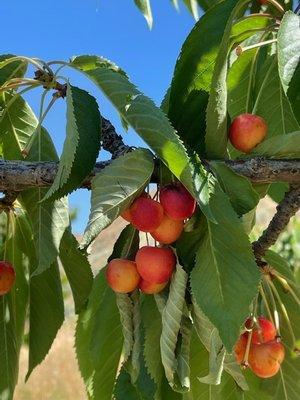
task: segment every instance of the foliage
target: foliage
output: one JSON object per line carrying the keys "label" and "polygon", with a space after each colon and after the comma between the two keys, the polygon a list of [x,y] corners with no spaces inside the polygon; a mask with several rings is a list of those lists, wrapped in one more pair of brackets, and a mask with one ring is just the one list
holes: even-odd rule
{"label": "foliage", "polygon": [[[15,266],[17,277],[13,290],[0,298],[0,398],[12,400],[18,374],[19,354],[27,325],[29,330],[29,362],[27,378],[46,356],[64,320],[64,307],[60,267],[64,270],[71,288],[78,317],[75,344],[79,367],[90,399],[174,400],[219,399],[297,399],[299,388],[299,310],[300,300],[299,277],[299,227],[285,232],[278,243],[264,257],[271,270],[259,270],[251,244],[256,206],[269,189],[254,184],[225,165],[222,159],[239,157],[241,162],[251,157],[286,159],[300,158],[299,99],[299,16],[289,9],[291,1],[261,5],[247,0],[183,1],[197,19],[200,6],[203,13],[184,43],[176,64],[171,84],[160,109],[133,84],[122,69],[102,57],[91,55],[76,56],[67,61],[46,62],[36,59],[3,54],[0,59],[0,150],[2,159],[35,162],[49,161],[58,163],[58,171],[50,189],[35,187],[16,194],[16,199],[10,208],[1,204],[1,258],[10,260]],[[154,181],[159,186],[174,180],[180,180],[197,201],[197,212],[185,223],[183,235],[172,245],[177,257],[177,266],[169,286],[154,296],[144,295],[138,289],[129,294],[115,294],[107,285],[103,267],[94,278],[89,264],[87,249],[100,232],[110,225]],[[279,374],[267,382],[239,369],[232,353],[246,317],[257,312],[276,316],[287,354]],[[146,149],[126,149],[91,178],[91,174],[102,145],[100,110],[96,99],[83,89],[73,86],[65,75],[65,87],[52,69],[55,65],[72,68],[88,77],[113,105],[125,126],[131,126],[146,144]],[[240,113],[256,113],[265,119],[269,128],[267,138],[248,155],[236,152],[228,141],[228,124]],[[89,220],[80,246],[71,231],[67,195],[80,188],[83,182],[91,182],[91,206]],[[66,134],[62,153],[59,159],[50,135],[43,126],[43,122],[55,101],[66,101]],[[139,246],[139,233],[129,224],[121,233],[107,262],[115,258],[134,259]],[[23,96],[23,84],[26,92],[37,87],[44,87],[38,119]],[[151,0],[134,2],[152,26]],[[25,77],[28,63],[38,69],[34,81]],[[53,90],[55,95],[46,108],[47,93]],[[279,195],[278,185],[271,192]]]}

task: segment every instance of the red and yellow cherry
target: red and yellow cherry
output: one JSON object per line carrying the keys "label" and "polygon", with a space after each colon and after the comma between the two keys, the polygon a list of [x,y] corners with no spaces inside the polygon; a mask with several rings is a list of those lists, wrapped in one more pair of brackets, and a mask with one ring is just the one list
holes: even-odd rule
{"label": "red and yellow cherry", "polygon": [[245,333],[241,335],[240,336],[236,344],[235,343],[234,352],[235,358],[237,363],[240,364],[243,362],[246,350],[247,344],[248,333]]}
{"label": "red and yellow cherry", "polygon": [[132,220],[132,218],[130,208],[127,209],[121,213],[121,217],[127,221],[127,222],[131,222]]}
{"label": "red and yellow cherry", "polygon": [[249,114],[245,113],[240,115],[233,120],[230,127],[229,134],[229,138],[233,146],[237,149],[245,153],[248,153],[252,151],[254,147],[261,143],[267,134],[268,127],[264,119],[259,116],[253,114]]}
{"label": "red and yellow cherry", "polygon": [[[131,210],[130,212],[130,207],[128,208],[124,211],[121,213],[121,217],[127,221],[127,222],[131,222],[132,221]],[[148,193],[144,192],[139,196],[141,197],[150,198],[150,195]]]}
{"label": "red and yellow cherry", "polygon": [[151,283],[142,279],[140,282],[139,287],[142,292],[146,294],[155,294],[159,293],[165,288],[168,283],[168,281],[163,283]]}
{"label": "red and yellow cherry", "polygon": [[168,215],[165,214],[161,223],[157,229],[152,232],[151,231],[151,235],[154,239],[160,243],[165,244],[170,244],[176,241],[180,236],[183,230],[184,224],[185,223],[181,220],[175,220],[171,219]]}
{"label": "red and yellow cherry", "polygon": [[164,214],[163,209],[160,203],[150,198],[143,196],[136,199],[133,203],[130,208],[131,219],[131,223],[140,231],[147,232],[151,232],[158,228],[161,223],[163,219]]}
{"label": "red and yellow cherry", "polygon": [[[257,325],[253,325],[252,337],[251,342],[254,344],[258,344],[267,342],[271,341],[275,339],[277,334],[276,329],[273,323],[269,320],[262,316],[257,318]],[[247,329],[251,329],[253,323],[251,318],[250,318],[246,321],[245,326]]]}
{"label": "red and yellow cherry", "polygon": [[145,246],[138,250],[135,260],[137,265],[138,274],[139,273],[143,279],[150,283],[164,283],[169,280],[175,267],[176,263],[176,258],[174,253],[171,248],[165,247],[162,248],[149,246]]}
{"label": "red and yellow cherry", "polygon": [[250,349],[248,362],[250,367],[254,374],[261,378],[268,378],[272,377],[278,373],[280,366],[284,359],[285,353],[284,347],[281,342],[275,340],[260,344],[253,344]]}
{"label": "red and yellow cherry", "polygon": [[195,211],[196,203],[194,199],[184,186],[179,182],[166,185],[160,189],[160,201],[166,214],[171,218],[175,220],[183,220],[191,217]]}
{"label": "red and yellow cherry", "polygon": [[13,266],[10,262],[6,261],[0,261],[0,295],[4,295],[8,293],[11,289],[14,284],[16,276],[15,271]]}
{"label": "red and yellow cherry", "polygon": [[106,271],[106,278],[109,285],[115,292],[120,293],[127,293],[131,292],[137,288],[139,284],[140,280],[140,276],[137,270],[136,263],[132,261],[124,259],[114,259],[109,262]]}

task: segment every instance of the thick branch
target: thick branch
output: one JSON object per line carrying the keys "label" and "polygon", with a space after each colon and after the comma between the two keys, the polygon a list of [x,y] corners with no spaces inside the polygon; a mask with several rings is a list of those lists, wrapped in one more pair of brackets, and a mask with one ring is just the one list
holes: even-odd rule
{"label": "thick branch", "polygon": [[[36,162],[16,161],[0,160],[0,191],[20,191],[31,188],[48,187],[53,183],[58,167],[58,163],[54,162]],[[283,181],[293,184],[300,185],[300,160],[273,160],[251,159],[246,161],[223,161],[237,173],[249,178],[254,182],[270,182]],[[104,161],[96,163],[94,171],[85,181],[81,186],[88,188],[92,177],[112,161]],[[132,149],[129,146],[124,146],[122,154]],[[153,177],[153,183],[156,179],[157,173],[155,171]]]}
{"label": "thick branch", "polygon": [[287,192],[282,202],[278,204],[276,212],[269,225],[262,235],[257,241],[253,243],[253,250],[259,265],[261,264],[261,260],[269,247],[275,244],[281,232],[285,229],[289,222],[292,216],[299,210],[300,206],[300,187],[296,187]]}

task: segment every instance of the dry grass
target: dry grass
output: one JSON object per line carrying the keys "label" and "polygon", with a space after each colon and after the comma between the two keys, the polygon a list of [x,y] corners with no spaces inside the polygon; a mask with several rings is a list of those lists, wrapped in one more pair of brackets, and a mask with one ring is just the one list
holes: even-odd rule
{"label": "dry grass", "polygon": [[50,352],[44,362],[34,370],[26,385],[24,381],[27,369],[28,355],[27,347],[23,347],[21,354],[19,383],[16,389],[15,396],[15,400],[83,400],[87,399],[85,392],[83,383],[78,370],[74,347],[74,334],[75,320],[69,319],[64,325],[60,331],[56,339]]}

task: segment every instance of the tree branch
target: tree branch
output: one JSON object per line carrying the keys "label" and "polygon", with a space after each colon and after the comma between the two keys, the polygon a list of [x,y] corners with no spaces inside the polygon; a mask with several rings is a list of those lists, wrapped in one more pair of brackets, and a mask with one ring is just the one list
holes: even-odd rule
{"label": "tree branch", "polygon": [[262,235],[257,241],[253,243],[252,247],[257,260],[259,266],[263,266],[262,258],[269,247],[276,243],[277,240],[282,231],[286,228],[292,216],[299,210],[300,206],[300,187],[294,187],[288,192],[287,192],[282,202],[278,204],[275,215],[273,217],[269,225]]}
{"label": "tree branch", "polygon": [[[35,162],[19,161],[0,160],[0,191],[22,191],[30,188],[47,187],[51,186],[55,178],[58,168],[58,162]],[[233,169],[237,173],[249,178],[251,181],[261,183],[269,183],[279,181],[287,182],[293,184],[300,185],[300,160],[272,160],[251,159],[244,161],[237,161],[227,160],[222,162]],[[94,175],[110,164],[110,160],[96,163],[95,167],[91,175],[83,182],[82,187],[89,188],[91,179]],[[157,182],[157,172],[155,170],[152,182]],[[132,150],[129,146],[125,146],[122,153]]]}

